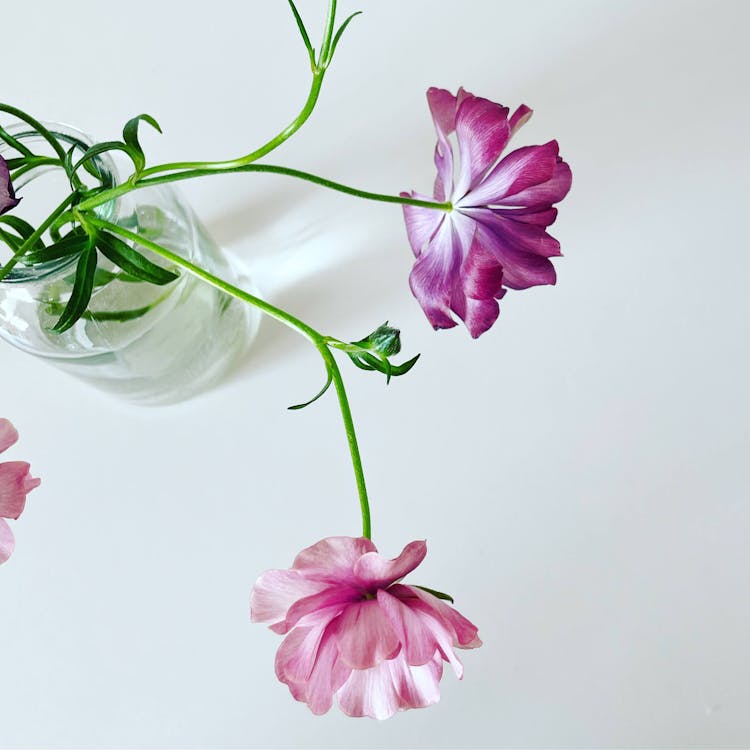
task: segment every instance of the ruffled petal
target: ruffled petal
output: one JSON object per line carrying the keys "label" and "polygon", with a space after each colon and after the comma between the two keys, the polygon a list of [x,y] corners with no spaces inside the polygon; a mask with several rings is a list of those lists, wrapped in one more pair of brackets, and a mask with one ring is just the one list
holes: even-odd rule
{"label": "ruffled petal", "polygon": [[377,600],[379,605],[388,619],[402,646],[402,653],[407,663],[412,666],[425,664],[433,658],[437,650],[437,644],[432,633],[425,625],[418,613],[414,611],[398,598],[384,590],[379,590],[377,596]]}
{"label": "ruffled petal", "polygon": [[476,240],[485,251],[495,257],[502,267],[503,273],[503,284],[512,289],[525,289],[533,286],[550,284],[554,285],[556,281],[556,273],[554,267],[548,258],[519,249],[511,237],[503,235],[481,223],[477,223]]}
{"label": "ruffled petal", "polygon": [[459,200],[472,188],[476,186],[500,156],[510,137],[510,128],[508,120],[509,109],[481,97],[467,96],[458,108],[456,116],[456,135],[458,143],[460,159],[460,173],[454,191],[454,199]]}
{"label": "ruffled petal", "polygon": [[367,669],[395,656],[401,648],[400,642],[390,623],[379,606],[377,600],[372,599],[351,604],[344,610],[338,621],[338,633],[337,637],[338,647],[341,657],[346,664],[356,670]]}
{"label": "ruffled petal", "polygon": [[415,541],[406,545],[400,555],[392,560],[387,559],[376,552],[371,552],[364,555],[358,560],[355,566],[354,573],[364,587],[373,590],[377,588],[383,588],[402,578],[417,567],[422,561],[426,555],[427,549],[425,541]]}
{"label": "ruffled petal", "polygon": [[0,418],[0,453],[3,452],[17,442],[18,438],[18,433],[12,423],[8,420],[4,418]]}
{"label": "ruffled petal", "polygon": [[438,702],[440,697],[439,684],[442,674],[442,661],[437,658],[422,666],[409,666],[402,658],[398,657],[367,670],[353,671],[344,685],[337,694],[339,705],[346,714],[353,717],[367,716],[379,720],[387,719],[398,711],[429,706]]}
{"label": "ruffled petal", "polygon": [[275,632],[282,633],[286,632],[299,623],[303,625],[310,625],[318,623],[322,619],[326,619],[330,610],[337,609],[337,613],[342,611],[349,604],[362,598],[361,588],[348,585],[336,585],[327,587],[320,592],[299,600],[292,604],[287,613],[283,626],[279,625]]}
{"label": "ruffled petal", "polygon": [[482,182],[463,199],[462,205],[477,207],[489,205],[546,205],[543,203],[519,203],[517,200],[511,203],[510,196],[517,196],[532,186],[538,186],[552,178],[558,159],[558,144],[554,140],[540,146],[530,146],[517,149],[504,157]]}
{"label": "ruffled petal", "polygon": [[[534,223],[535,214],[530,214],[532,221],[522,221],[525,217],[521,215],[516,216],[522,209],[513,210],[509,209],[471,209],[465,212],[473,218],[501,237],[508,245],[519,251],[530,253],[544,257],[555,257],[561,255],[559,242],[546,232],[543,225]],[[548,215],[540,218],[549,219]],[[550,212],[541,212],[547,214]]]}
{"label": "ruffled petal", "polygon": [[375,545],[368,539],[361,537],[357,538],[340,536],[326,538],[300,552],[294,560],[293,569],[298,571],[308,579],[333,583],[345,583],[353,581],[353,571],[355,563],[363,554],[373,551],[377,551]]}
{"label": "ruffled petal", "polygon": [[8,166],[4,158],[0,155],[0,215],[5,213],[18,205],[21,199],[16,197],[11,180]]}
{"label": "ruffled petal", "polygon": [[514,206],[541,207],[562,201],[569,191],[572,183],[572,173],[568,164],[558,157],[551,178],[540,184],[531,186],[515,194],[503,199],[503,205]]}
{"label": "ruffled petal", "polygon": [[454,163],[453,150],[448,137],[454,130],[457,104],[457,98],[445,90],[432,87],[427,92],[428,102],[433,119],[438,139],[434,156],[434,160],[438,173],[435,183],[434,194],[436,200],[442,201],[453,192],[453,179]]}
{"label": "ruffled petal", "polygon": [[399,599],[407,606],[415,610],[429,614],[440,622],[443,627],[449,631],[451,640],[456,647],[465,648],[475,648],[481,645],[477,627],[452,607],[430,593],[416,587],[401,584],[397,584],[388,589],[390,593]]}
{"label": "ruffled petal", "polygon": [[[404,205],[403,210],[408,238],[415,256],[419,257],[437,232],[442,222],[447,220],[445,212],[439,210],[409,205]],[[411,193],[402,192],[400,197],[409,197],[419,199],[425,199],[425,197],[412,191]]]}
{"label": "ruffled petal", "polygon": [[250,600],[250,616],[252,622],[269,623],[274,631],[283,624],[289,610],[295,602],[305,599],[325,588],[325,584],[317,581],[308,580],[300,572],[293,570],[269,570],[262,574],[257,580],[252,590]]}
{"label": "ruffled petal", "polygon": [[287,682],[290,691],[296,700],[306,703],[312,712],[317,715],[325,714],[332,706],[333,696],[346,681],[351,673],[351,669],[340,659],[336,643],[336,623],[332,623],[326,630],[321,638],[313,666],[307,682]]}
{"label": "ruffled petal", "polygon": [[40,484],[40,480],[30,476],[30,466],[27,462],[14,461],[10,462],[0,463],[0,517],[17,519],[23,511],[26,501],[26,495]]}
{"label": "ruffled petal", "polygon": [[0,564],[5,563],[14,551],[15,545],[14,536],[7,522],[0,518]]}

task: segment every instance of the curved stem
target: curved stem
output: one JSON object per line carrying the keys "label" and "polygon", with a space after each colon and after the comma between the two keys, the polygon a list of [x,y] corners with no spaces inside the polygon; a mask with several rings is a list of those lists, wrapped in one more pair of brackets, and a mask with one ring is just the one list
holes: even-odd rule
{"label": "curved stem", "polygon": [[134,185],[122,185],[94,196],[82,202],[78,207],[83,210],[89,210],[116,198],[130,191],[155,185],[191,179],[204,176],[231,173],[249,173],[253,172],[278,174],[296,178],[333,190],[368,200],[449,211],[453,208],[452,203],[422,200],[406,196],[376,193],[355,188],[300,170],[276,165],[260,164],[250,164],[227,169],[217,168],[195,169],[141,180]]}
{"label": "curved stem", "polygon": [[334,357],[327,344],[328,338],[289,313],[229,283],[162,246],[129,230],[95,216],[88,215],[83,217],[79,214],[78,218],[83,223],[115,233],[144,247],[212,285],[216,288],[259,309],[266,314],[300,333],[312,342],[321,355],[332,378],[339,403],[350,452],[359,497],[364,537],[370,538],[371,530],[370,510],[363,469],[351,411],[342,376]]}

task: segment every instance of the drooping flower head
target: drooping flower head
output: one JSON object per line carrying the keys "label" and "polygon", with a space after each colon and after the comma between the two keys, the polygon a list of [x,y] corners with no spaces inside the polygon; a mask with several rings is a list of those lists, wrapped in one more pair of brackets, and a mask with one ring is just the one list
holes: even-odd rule
{"label": "drooping flower head", "polygon": [[[434,201],[452,203],[453,209],[448,212],[423,207],[403,206],[408,238],[417,259],[410,276],[411,289],[435,329],[455,327],[454,314],[464,321],[471,335],[476,338],[490,328],[499,315],[498,301],[508,289],[525,289],[536,285],[556,283],[555,270],[549,258],[560,254],[560,244],[544,230],[555,221],[557,210],[551,206],[564,198],[571,186],[571,170],[559,155],[557,141],[519,148],[500,158],[512,135],[530,118],[532,111],[523,104],[511,116],[508,108],[460,89],[456,97],[444,89],[432,88],[426,93],[438,137],[434,160],[438,171],[434,189]],[[448,137],[454,133],[458,148],[458,160]],[[401,196],[429,200],[427,196],[411,192]]]}
{"label": "drooping flower head", "polygon": [[325,714],[331,707],[335,695],[342,710],[349,715],[384,719],[401,710],[432,705],[438,701],[443,659],[449,662],[460,679],[464,670],[453,649],[478,647],[481,643],[474,625],[439,598],[418,587],[397,583],[401,578],[416,568],[427,554],[425,541],[410,542],[394,561],[380,556],[374,544],[367,538],[329,537],[300,552],[289,570],[269,570],[258,579],[251,594],[251,621],[269,623],[272,630],[286,636],[276,655],[276,673],[279,680],[287,685],[294,698],[307,704],[314,714]]}
{"label": "drooping flower head", "polygon": [[[0,564],[5,563],[14,550],[15,542],[13,534],[5,519],[17,519],[24,510],[27,494],[40,484],[40,479],[31,477],[29,464],[22,461],[0,462]],[[11,423],[6,419],[0,418],[0,453],[4,452],[18,440],[18,433]]]}
{"label": "drooping flower head", "polygon": [[10,172],[7,163],[4,158],[0,155],[0,216],[15,207],[20,203],[21,198],[16,198],[14,189],[10,177]]}

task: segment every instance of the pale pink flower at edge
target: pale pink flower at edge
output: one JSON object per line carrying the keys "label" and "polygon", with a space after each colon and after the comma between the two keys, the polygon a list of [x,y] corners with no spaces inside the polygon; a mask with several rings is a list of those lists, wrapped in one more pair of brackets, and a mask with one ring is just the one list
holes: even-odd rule
{"label": "pale pink flower at edge", "polygon": [[335,696],[341,709],[348,715],[385,719],[402,710],[430,706],[438,701],[444,659],[449,662],[460,679],[464,670],[455,653],[455,648],[474,648],[481,645],[475,626],[443,601],[418,587],[400,584],[399,580],[418,566],[427,554],[425,541],[411,541],[394,561],[381,556],[369,538],[329,537],[300,552],[289,570],[269,570],[258,578],[251,595],[251,621],[267,623],[274,632],[286,635],[277,652],[275,663],[277,678],[288,686],[295,700],[305,702],[314,714],[324,714],[331,708]]}
{"label": "pale pink flower at edge", "polygon": [[[31,477],[29,464],[21,461],[0,462],[0,564],[5,563],[14,550],[15,544],[14,537],[9,525],[4,519],[17,519],[24,510],[27,494],[40,484],[40,479]],[[0,453],[4,452],[18,440],[18,433],[11,423],[6,419],[0,418]]]}
{"label": "pale pink flower at edge", "polygon": [[[403,206],[408,237],[416,259],[410,278],[410,286],[434,329],[455,327],[454,313],[463,321],[475,339],[491,327],[499,315],[498,301],[508,289],[518,290],[556,282],[556,272],[549,258],[560,255],[560,244],[544,230],[555,221],[557,210],[551,206],[563,199],[571,187],[571,170],[559,155],[557,141],[519,148],[500,158],[512,135],[528,120],[533,111],[523,104],[511,116],[508,108],[460,89],[456,97],[444,89],[430,88],[426,94],[438,137],[435,155],[437,174],[434,190],[434,201],[453,203],[451,212],[407,205]],[[457,161],[449,138],[454,132],[458,148]],[[429,197],[412,192],[400,195],[430,201]]]}

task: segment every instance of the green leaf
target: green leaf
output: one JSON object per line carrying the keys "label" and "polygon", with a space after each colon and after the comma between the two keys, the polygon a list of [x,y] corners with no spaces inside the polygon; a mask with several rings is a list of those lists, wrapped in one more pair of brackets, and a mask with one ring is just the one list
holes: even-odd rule
{"label": "green leaf", "polygon": [[138,130],[140,121],[144,121],[161,133],[163,132],[157,121],[151,116],[147,114],[142,114],[129,120],[125,125],[123,129],[123,140],[132,151],[136,173],[140,172],[144,169],[146,161],[144,153],[139,141],[138,134]]}
{"label": "green leaf", "polygon": [[323,396],[329,388],[332,382],[333,378],[332,373],[329,368],[327,375],[327,380],[322,389],[311,399],[304,403],[299,404],[288,407],[289,410],[298,410],[306,407],[313,403]]}
{"label": "green leaf", "polygon": [[128,274],[142,280],[159,285],[167,284],[177,279],[179,275],[163,268],[150,261],[123,241],[112,234],[100,232],[97,238],[97,246],[103,255]]}
{"label": "green leaf", "polygon": [[363,13],[362,11],[357,11],[349,16],[342,24],[339,28],[333,40],[327,62],[327,65],[332,59],[338,44],[344,32],[351,21],[357,16]]}
{"label": "green leaf", "polygon": [[[24,241],[28,240],[34,233],[35,231],[34,227],[26,221],[19,217],[14,215],[6,215],[4,216],[0,216],[0,223],[5,224],[12,228]],[[41,249],[45,247],[44,243],[40,237],[34,244],[34,247]]]}
{"label": "green leaf", "polygon": [[311,65],[314,70],[315,64],[315,56],[311,41],[300,14],[297,9],[293,0],[288,0],[290,6],[310,59]]}
{"label": "green leaf", "polygon": [[128,155],[137,170],[140,157],[142,159],[142,153],[140,156],[128,145],[119,141],[109,141],[92,145],[72,168],[74,173],[82,166],[97,179],[101,180],[101,175],[96,169],[91,160],[100,154],[115,150],[123,151]]}
{"label": "green leaf", "polygon": [[77,228],[68,234],[58,242],[47,247],[27,254],[23,260],[30,264],[37,264],[47,262],[68,256],[76,254],[84,249],[89,242],[89,238],[85,231]]}
{"label": "green leaf", "polygon": [[54,333],[63,333],[73,326],[85,312],[90,300],[93,288],[93,282],[97,264],[97,253],[94,244],[94,237],[92,237],[79,258],[73,288],[70,297],[62,314],[52,329]]}
{"label": "green leaf", "polygon": [[454,603],[453,597],[448,594],[439,591],[423,586],[412,584],[416,587],[438,598],[439,599],[448,601]]}

